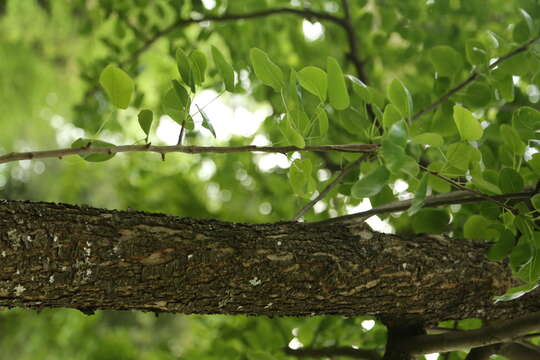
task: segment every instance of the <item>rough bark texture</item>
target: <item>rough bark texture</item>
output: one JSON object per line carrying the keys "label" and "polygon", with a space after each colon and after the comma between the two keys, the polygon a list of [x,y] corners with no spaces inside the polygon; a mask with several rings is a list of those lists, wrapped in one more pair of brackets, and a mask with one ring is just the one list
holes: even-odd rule
{"label": "rough bark texture", "polygon": [[305,315],[326,314],[357,315],[366,314],[425,322],[473,317],[506,318],[540,310],[540,296],[533,294],[517,301],[494,305],[490,297],[502,294],[512,283],[510,272],[504,265],[488,261],[484,256],[485,247],[465,240],[436,237],[417,237],[410,239],[373,232],[364,224],[311,224],[307,223],[245,224],[226,223],[213,220],[200,220],[137,212],[125,212],[57,204],[5,201],[0,201],[0,306],[33,308],[64,307],[83,309],[122,309],[211,314]]}

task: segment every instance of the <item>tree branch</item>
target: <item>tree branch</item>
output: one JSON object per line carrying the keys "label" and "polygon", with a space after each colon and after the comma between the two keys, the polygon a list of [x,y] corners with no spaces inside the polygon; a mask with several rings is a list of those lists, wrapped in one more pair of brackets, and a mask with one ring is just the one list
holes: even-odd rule
{"label": "tree branch", "polygon": [[[398,212],[407,210],[411,205],[412,199],[407,200],[394,201],[366,211],[342,216],[324,220],[317,222],[320,223],[345,222],[360,222],[364,221],[370,217],[376,215]],[[425,202],[424,207],[436,207],[445,205],[460,204],[473,202],[488,201],[485,198],[467,191],[456,191],[448,193],[433,195],[427,197]],[[526,191],[499,195],[485,195],[490,197],[490,199],[503,200],[513,199],[516,200],[524,200],[529,198],[536,193],[534,188],[525,188]]]}
{"label": "tree branch", "polygon": [[[452,96],[476,80],[477,80],[480,75],[481,74],[477,72],[473,72],[468,78],[450,90],[436,101],[422,109],[413,115],[411,120],[415,120],[427,113],[435,109],[439,106],[445,102]],[[540,37],[535,37],[524,44],[505,55],[500,57],[497,61],[488,66],[488,69],[493,69],[505,61],[514,56],[520,53],[525,51],[536,41],[540,39]]]}
{"label": "tree branch", "polygon": [[307,9],[283,8],[278,8],[274,9],[271,9],[242,14],[228,14],[219,16],[211,15],[198,18],[180,19],[171,24],[160,31],[156,32],[152,37],[148,38],[140,48],[131,54],[133,55],[128,58],[119,64],[124,65],[135,60],[153,44],[162,37],[175,30],[176,28],[204,22],[227,22],[241,20],[247,20],[276,15],[290,14],[309,19],[311,18],[329,21],[339,25],[346,29],[347,25],[345,20],[327,13],[319,12]]}
{"label": "tree branch", "polygon": [[327,185],[316,198],[312,200],[301,209],[297,213],[293,218],[293,221],[297,221],[301,217],[319,201],[323,198],[335,187],[340,184],[347,175],[352,171],[359,166],[361,162],[367,159],[371,154],[367,153],[360,157],[341,171],[334,181]]}
{"label": "tree branch", "polygon": [[352,24],[352,20],[350,12],[350,5],[348,0],[342,0],[342,6],[344,14],[343,22],[338,24],[342,26],[346,33],[349,45],[349,53],[347,54],[350,61],[352,62],[359,77],[364,83],[368,84],[367,77],[364,67],[364,63],[360,60],[359,56],[359,52],[358,39],[354,28]]}
{"label": "tree branch", "polygon": [[527,316],[507,321],[501,322],[493,326],[487,326],[481,329],[434,335],[421,335],[404,339],[399,342],[399,348],[403,351],[418,355],[439,352],[445,352],[490,345],[507,342],[523,336],[530,332],[540,330],[540,311]]}
{"label": "tree branch", "polygon": [[429,170],[428,168],[420,164],[418,164],[421,169],[426,172],[441,179],[446,182],[461,190],[469,192],[477,195],[489,201],[491,201],[515,214],[516,210],[512,207],[504,203],[493,197],[483,193],[477,190],[469,188],[452,179],[445,176],[437,172]]}
{"label": "tree branch", "polygon": [[42,158],[60,158],[71,155],[111,154],[130,152],[152,152],[161,154],[170,153],[186,153],[190,154],[211,153],[229,153],[252,152],[281,153],[285,153],[297,151],[320,151],[325,152],[330,151],[352,153],[372,153],[377,151],[379,145],[373,144],[355,144],[333,145],[322,145],[308,146],[301,148],[294,146],[258,146],[252,145],[232,147],[206,146],[184,146],[180,145],[172,146],[156,146],[149,144],[144,145],[125,145],[105,147],[96,147],[88,146],[76,148],[67,148],[51,150],[26,152],[13,152],[0,156],[0,164],[21,160],[28,160]]}
{"label": "tree branch", "polygon": [[350,347],[338,347],[316,348],[306,348],[292,349],[288,347],[283,348],[284,353],[288,355],[293,356],[300,358],[310,357],[314,358],[333,357],[339,356],[343,357],[347,357],[356,359],[375,360],[380,360],[381,358],[379,354],[375,350],[370,350],[358,349]]}

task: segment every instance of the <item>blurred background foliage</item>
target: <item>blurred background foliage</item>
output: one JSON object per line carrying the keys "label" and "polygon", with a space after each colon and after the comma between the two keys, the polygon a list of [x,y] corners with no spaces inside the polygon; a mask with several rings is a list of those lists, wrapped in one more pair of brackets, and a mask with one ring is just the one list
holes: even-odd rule
{"label": "blurred background foliage", "polygon": [[[0,0],[0,153],[66,147],[78,137],[99,137],[117,144],[142,143],[144,136],[136,121],[137,108],[146,107],[159,114],[161,97],[170,85],[169,79],[177,76],[173,52],[179,47],[189,50],[198,49],[209,55],[211,45],[219,47],[230,59],[240,80],[236,92],[214,100],[222,86],[210,75],[197,103],[206,107],[218,132],[216,140],[199,125],[187,135],[186,144],[207,145],[283,144],[282,136],[274,125],[273,111],[281,111],[278,97],[255,79],[248,65],[248,50],[255,46],[265,50],[277,64],[298,69],[309,64],[324,68],[327,56],[337,57],[346,72],[356,74],[353,66],[347,59],[347,40],[342,29],[335,24],[283,14],[248,21],[212,22],[177,27],[146,48],[145,44],[181,18],[243,13],[278,7],[306,8],[341,16],[341,1],[327,0],[117,0]],[[237,154],[221,155],[191,155],[169,154],[163,162],[157,154],[118,155],[108,163],[88,163],[75,156],[57,160],[23,161],[0,165],[0,198],[71,203],[118,209],[135,209],[176,215],[242,222],[272,222],[290,219],[306,200],[294,195],[286,176],[290,160],[284,155]],[[90,317],[73,310],[44,310],[39,313],[20,310],[0,311],[0,348],[5,359],[286,359],[281,349],[292,340],[310,346],[352,345],[381,351],[386,337],[384,327],[365,318],[320,317],[267,319],[258,317],[184,316],[102,312]],[[515,8],[523,8],[534,17],[540,16],[540,8],[534,0],[379,0],[351,0],[351,14],[369,85],[383,93],[392,79],[399,77],[414,96],[415,111],[430,103],[435,92],[443,93],[453,82],[433,78],[434,69],[425,50],[438,45],[450,45],[463,54],[466,40],[499,41],[498,55],[511,50],[512,25],[522,21]],[[120,113],[112,110],[97,82],[100,71],[109,63],[118,63],[136,80],[136,97],[133,108]],[[358,175],[358,170],[321,205],[308,213],[305,219],[316,220],[350,212],[361,200],[346,196]],[[345,113],[334,121],[326,138],[310,138],[312,144],[360,143],[369,140],[359,129],[369,125],[351,122],[355,113]],[[335,175],[331,172],[352,157],[336,154],[310,154],[319,190]],[[179,130],[164,116],[153,128],[150,140],[153,144],[174,144]],[[515,84],[515,96],[506,108],[535,104],[539,98],[529,88],[537,79]],[[457,234],[469,214],[494,212],[485,205],[465,205],[454,215]],[[405,215],[382,217],[400,233],[412,232],[409,216]],[[371,203],[397,200],[404,191],[389,187]],[[491,121],[507,121],[511,113],[503,108],[491,114]],[[444,324],[469,328],[480,325],[475,321]],[[491,95],[478,101],[482,107],[496,103]],[[467,77],[470,67],[464,66],[453,81]],[[418,121],[418,131],[433,119],[428,115]],[[465,353],[455,352],[449,359],[463,359]]]}

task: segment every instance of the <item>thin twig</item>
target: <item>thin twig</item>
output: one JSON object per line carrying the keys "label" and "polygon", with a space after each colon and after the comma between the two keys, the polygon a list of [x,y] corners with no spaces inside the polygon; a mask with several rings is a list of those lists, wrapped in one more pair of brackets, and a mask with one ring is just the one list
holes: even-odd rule
{"label": "thin twig", "polygon": [[319,195],[308,203],[300,210],[296,214],[291,221],[297,221],[301,217],[317,203],[322,199],[335,187],[340,184],[347,175],[352,171],[359,166],[361,162],[367,159],[371,154],[367,153],[353,162],[343,169],[337,177],[321,191]]}
{"label": "thin twig", "polygon": [[[415,120],[427,113],[435,109],[439,106],[445,102],[452,96],[479,78],[480,74],[474,71],[468,78],[450,90],[436,101],[422,109],[416,113],[412,116],[411,120]],[[516,55],[527,50],[534,42],[540,39],[540,37],[535,37],[527,42],[521,46],[502,56],[495,62],[488,66],[488,69],[493,69],[499,65],[503,62]]]}
{"label": "thin twig", "polygon": [[380,360],[381,356],[374,350],[356,349],[352,347],[338,347],[316,348],[308,348],[310,347],[296,349],[292,349],[286,346],[283,350],[285,354],[296,357],[300,358],[309,357],[315,358],[342,357],[346,357],[358,359],[371,360]]}
{"label": "thin twig", "polygon": [[512,207],[492,197],[477,190],[469,188],[452,179],[440,174],[440,173],[430,170],[426,167],[420,164],[418,164],[421,169],[426,172],[432,175],[437,177],[446,182],[461,190],[470,192],[489,201],[495,202],[498,205],[510,211],[515,214],[516,210]]}
{"label": "thin twig", "polygon": [[231,153],[254,152],[277,153],[287,153],[297,151],[311,151],[357,153],[372,153],[377,151],[379,145],[373,144],[355,144],[333,145],[320,145],[308,146],[301,148],[294,146],[258,146],[252,145],[231,147],[209,146],[191,146],[173,145],[169,146],[139,145],[125,145],[105,147],[97,147],[91,146],[91,141],[89,141],[90,146],[75,148],[67,148],[51,150],[27,152],[13,152],[0,156],[0,164],[21,160],[26,160],[42,158],[57,158],[70,155],[111,154],[130,152],[153,152],[162,154],[169,153],[186,153],[190,154],[211,153]]}
{"label": "thin twig", "polygon": [[[394,201],[366,211],[351,214],[309,223],[308,224],[318,223],[351,222],[362,222],[372,216],[377,215],[399,212],[407,210],[412,205],[412,199],[407,200]],[[468,191],[455,191],[449,193],[439,194],[426,197],[424,207],[435,207],[447,205],[460,204],[475,202],[488,201],[488,200]],[[528,199],[536,193],[533,187],[528,187],[522,192],[511,193],[499,195],[491,195],[489,201],[496,200],[524,200]]]}

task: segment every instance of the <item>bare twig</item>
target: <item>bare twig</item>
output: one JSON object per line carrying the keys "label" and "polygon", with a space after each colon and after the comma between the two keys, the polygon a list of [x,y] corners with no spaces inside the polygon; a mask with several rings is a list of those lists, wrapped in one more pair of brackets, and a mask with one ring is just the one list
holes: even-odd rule
{"label": "bare twig", "polygon": [[125,145],[106,147],[93,147],[89,141],[90,146],[75,148],[67,148],[51,150],[27,152],[13,152],[0,156],[0,164],[21,160],[26,160],[42,158],[59,158],[70,155],[111,154],[130,152],[153,152],[162,154],[169,153],[186,153],[190,154],[211,153],[230,153],[253,152],[280,153],[285,153],[297,151],[317,151],[326,152],[330,151],[352,153],[371,153],[376,152],[379,146],[375,144],[357,144],[335,145],[322,145],[308,146],[301,148],[294,146],[257,146],[253,145],[232,147],[206,146],[181,146],[183,145],[169,146],[139,145]]}
{"label": "bare twig", "polygon": [[301,217],[309,210],[318,202],[322,199],[335,187],[340,184],[347,175],[352,171],[359,166],[361,162],[367,159],[371,154],[367,153],[360,157],[341,171],[334,181],[329,184],[321,191],[319,195],[308,203],[300,210],[296,214],[291,221],[297,221]]}
{"label": "bare twig", "polygon": [[376,360],[380,360],[381,356],[374,350],[357,349],[350,347],[338,347],[316,348],[308,348],[292,349],[287,347],[282,350],[286,353],[285,354],[296,357],[301,358],[305,357],[320,358],[336,357],[336,356],[353,358],[355,359]]}
{"label": "bare twig", "polygon": [[[419,111],[412,116],[411,120],[415,120],[427,113],[435,109],[439,106],[445,102],[452,96],[479,78],[480,74],[477,72],[473,72],[468,78],[450,90],[442,96],[437,100]],[[521,46],[502,56],[496,61],[490,65],[489,65],[488,69],[493,69],[499,65],[503,62],[516,55],[527,50],[534,42],[540,39],[540,37],[535,37],[527,42]]]}
{"label": "bare twig", "polygon": [[[393,213],[407,210],[411,205],[412,199],[408,200],[404,200],[391,202],[369,210],[357,213],[337,217],[316,222],[317,223],[346,222],[361,222],[374,215]],[[426,198],[424,207],[434,207],[446,205],[470,203],[473,202],[488,201],[485,198],[468,191],[455,191],[449,193],[433,195]],[[528,199],[535,194],[534,188],[526,188],[524,192],[511,193],[499,195],[490,195],[490,200],[494,199],[499,200],[524,200]]]}

